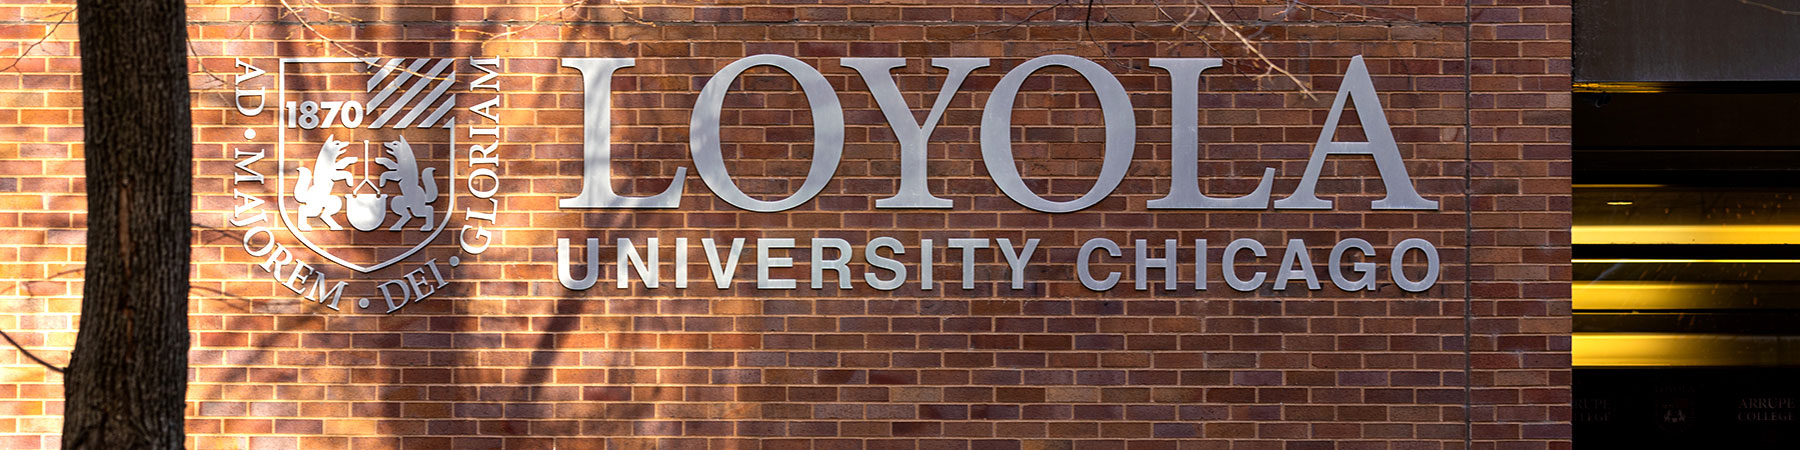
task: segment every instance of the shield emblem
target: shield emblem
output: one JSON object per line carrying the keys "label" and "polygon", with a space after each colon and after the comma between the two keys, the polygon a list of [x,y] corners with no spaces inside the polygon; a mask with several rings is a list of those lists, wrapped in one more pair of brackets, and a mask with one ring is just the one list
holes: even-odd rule
{"label": "shield emblem", "polygon": [[402,261],[435,242],[447,226],[457,198],[455,152],[456,60],[447,58],[395,59],[351,58],[285,58],[279,67],[280,135],[277,146],[279,165],[277,205],[283,222],[295,238],[317,254],[347,268],[366,274]]}

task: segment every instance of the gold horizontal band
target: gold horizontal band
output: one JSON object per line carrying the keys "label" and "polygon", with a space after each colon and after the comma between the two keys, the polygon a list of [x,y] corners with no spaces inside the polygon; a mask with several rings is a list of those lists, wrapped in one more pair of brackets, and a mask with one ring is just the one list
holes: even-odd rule
{"label": "gold horizontal band", "polygon": [[1662,85],[1651,82],[1574,82],[1571,86],[1572,92],[1579,93],[1660,93],[1666,90]]}
{"label": "gold horizontal band", "polygon": [[1578,189],[1650,189],[1667,187],[1667,185],[1659,184],[1573,184],[1572,187]]}
{"label": "gold horizontal band", "polygon": [[1572,364],[1577,367],[1673,367],[1696,366],[1776,366],[1800,363],[1800,336],[1723,335],[1671,333],[1574,333],[1572,340]]}
{"label": "gold horizontal band", "polygon": [[1708,263],[1717,264],[1793,264],[1800,263],[1800,259],[1666,259],[1644,258],[1614,258],[1582,259],[1578,258],[1570,261],[1576,264],[1704,264]]}
{"label": "gold horizontal band", "polygon": [[1765,245],[1800,244],[1800,225],[1681,225],[1579,226],[1572,227],[1572,240],[1575,245],[1592,244],[1710,244]]}
{"label": "gold horizontal band", "polygon": [[1703,309],[1717,302],[1708,302],[1718,294],[1718,289],[1712,285],[1632,282],[1579,283],[1573,284],[1573,310],[1653,310],[1676,309]]}
{"label": "gold horizontal band", "polygon": [[1613,281],[1576,281],[1572,287],[1572,306],[1575,311],[1618,310],[1641,311],[1743,309],[1800,309],[1800,284],[1783,283],[1731,282],[1708,283],[1704,282]]}

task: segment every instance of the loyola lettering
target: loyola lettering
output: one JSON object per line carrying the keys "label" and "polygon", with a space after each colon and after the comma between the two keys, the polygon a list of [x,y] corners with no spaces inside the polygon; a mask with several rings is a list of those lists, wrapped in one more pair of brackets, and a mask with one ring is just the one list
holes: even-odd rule
{"label": "loyola lettering", "polygon": [[[1004,194],[1026,208],[1051,213],[1077,212],[1104,200],[1122,181],[1132,161],[1137,126],[1129,96],[1118,80],[1097,63],[1075,56],[1051,55],[1033,59],[1011,69],[998,83],[985,106],[979,132],[982,158],[990,177]],[[777,212],[796,207],[814,198],[833,177],[843,153],[844,118],[835,90],[818,70],[789,56],[766,54],[743,58],[724,67],[704,85],[691,115],[689,149],[697,174],[714,194],[731,205],[750,211]],[[1223,63],[1218,58],[1151,58],[1150,66],[1164,70],[1172,77],[1172,184],[1168,196],[1147,202],[1147,209],[1291,209],[1332,209],[1332,202],[1314,194],[1326,158],[1336,155],[1367,155],[1373,158],[1388,196],[1371,204],[1377,210],[1436,210],[1438,205],[1415,192],[1363,60],[1357,55],[1351,61],[1297,189],[1285,198],[1270,202],[1275,169],[1267,168],[1254,192],[1237,198],[1215,198],[1199,190],[1198,99],[1200,74]],[[1040,197],[1027,187],[1014,162],[1010,130],[1013,102],[1026,79],[1040,69],[1055,66],[1076,70],[1100,98],[1105,134],[1101,171],[1090,191],[1073,200],[1058,202]],[[774,66],[795,79],[806,96],[813,121],[813,158],[806,178],[798,190],[784,199],[769,201],[752,198],[740,190],[727,172],[720,146],[719,119],[729,84],[745,71],[756,66]],[[901,181],[894,196],[877,200],[875,208],[951,208],[951,202],[928,192],[926,142],[969,73],[989,65],[987,58],[935,58],[932,65],[949,71],[924,123],[916,123],[889,70],[905,65],[901,58],[843,58],[839,64],[859,72],[900,143]],[[564,58],[563,65],[581,73],[584,87],[584,170],[581,194],[558,202],[561,208],[678,208],[688,169],[680,167],[666,190],[654,196],[622,196],[612,190],[610,118],[611,80],[613,73],[636,64],[633,58]],[[1353,100],[1368,142],[1335,142],[1333,138],[1347,100]]]}

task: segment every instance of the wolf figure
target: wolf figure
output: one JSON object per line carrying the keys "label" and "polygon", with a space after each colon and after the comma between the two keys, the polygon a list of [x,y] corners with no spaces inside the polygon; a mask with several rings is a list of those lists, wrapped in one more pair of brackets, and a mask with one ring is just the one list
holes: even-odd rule
{"label": "wolf figure", "polygon": [[438,194],[438,184],[435,178],[435,168],[430,167],[419,170],[413,149],[403,136],[399,140],[383,143],[385,151],[394,158],[376,158],[375,163],[388,169],[379,179],[382,187],[389,181],[397,182],[401,188],[401,194],[390,201],[390,209],[400,216],[400,220],[388,229],[391,231],[399,231],[414,217],[424,218],[425,223],[418,231],[432,231],[434,224],[434,207],[430,204],[436,201]]}
{"label": "wolf figure", "polygon": [[317,218],[325,223],[330,230],[340,230],[343,228],[332,218],[343,209],[343,199],[333,194],[334,182],[343,181],[347,186],[351,186],[352,174],[345,169],[357,161],[355,157],[341,158],[350,143],[336,140],[334,136],[328,136],[327,142],[322,146],[313,169],[302,167],[297,169],[300,175],[296,187],[294,198],[299,204],[299,218],[297,228],[302,231],[310,231],[312,228],[308,219]]}

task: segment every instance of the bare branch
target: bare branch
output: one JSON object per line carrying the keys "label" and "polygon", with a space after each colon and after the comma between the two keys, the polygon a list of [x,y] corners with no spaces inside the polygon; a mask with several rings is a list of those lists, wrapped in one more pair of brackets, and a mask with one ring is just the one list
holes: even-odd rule
{"label": "bare branch", "polygon": [[1302,9],[1322,13],[1336,17],[1340,19],[1351,20],[1366,22],[1391,22],[1395,20],[1367,15],[1339,11],[1317,6],[1298,0],[1286,0],[1287,7],[1284,11],[1276,13],[1277,16],[1288,16],[1288,13],[1298,9]]}
{"label": "bare branch", "polygon": [[0,337],[4,337],[5,340],[27,357],[38,364],[48,369],[57,373],[65,373],[65,369],[51,364],[37,356],[25,348],[11,336],[3,330],[0,330]]}
{"label": "bare branch", "polygon": [[618,5],[614,5],[626,19],[640,25],[659,26],[659,24],[655,22],[643,19],[622,6]]}
{"label": "bare branch", "polygon": [[1061,6],[1067,5],[1070,0],[1062,0],[1057,3],[1051,5],[1047,7],[1036,10],[1022,19],[1006,27],[978,32],[969,37],[979,36],[1007,31],[1018,28],[1043,13],[1051,11]]}
{"label": "bare branch", "polygon": [[1225,29],[1238,39],[1238,41],[1269,68],[1281,74],[1296,84],[1304,95],[1310,99],[1317,98],[1305,83],[1291,73],[1274,62],[1260,50],[1258,46],[1233,26],[1206,1],[1198,2],[1207,12],[1215,20]]}
{"label": "bare branch", "polygon": [[[231,85],[226,80],[206,67],[203,61],[199,61],[195,64],[200,70],[200,72],[217,82],[221,87]],[[189,55],[194,58],[199,58],[202,56],[193,45],[191,38],[187,43]]]}
{"label": "bare branch", "polygon": [[[507,31],[500,33],[490,33],[475,29],[457,28],[452,31],[463,31],[480,34],[487,36],[480,44],[481,50],[486,50],[487,46],[494,41],[517,35],[548,23],[548,18],[552,16],[559,16],[568,11],[586,4],[588,0],[575,0],[554,11],[542,14],[521,28],[513,29],[509,25]],[[649,24],[647,22],[637,19],[622,7],[618,7],[626,17],[641,24]]]}
{"label": "bare branch", "polygon": [[[1113,54],[1110,47],[1098,41],[1092,33],[1091,27],[1093,22],[1093,12],[1095,4],[1094,0],[1088,0],[1083,20],[1081,36],[1082,40],[1092,45],[1101,52],[1103,61],[1116,67],[1119,67],[1128,71],[1137,72],[1142,70],[1127,64],[1117,63],[1118,58]],[[1101,5],[1102,12],[1106,12],[1105,6]]]}
{"label": "bare branch", "polygon": [[1800,11],[1793,11],[1762,3],[1749,0],[1739,0],[1742,4],[1760,8],[1783,15],[1794,16],[1800,16]]}
{"label": "bare branch", "polygon": [[34,50],[47,40],[62,24],[66,23],[76,10],[72,5],[71,7],[59,13],[54,13],[45,16],[40,19],[58,16],[57,20],[38,40],[23,48],[15,58],[5,68],[0,68],[0,72],[12,70]]}
{"label": "bare branch", "polygon": [[1262,64],[1265,70],[1265,75],[1279,74],[1294,83],[1309,100],[1317,98],[1306,83],[1282,67],[1262,52],[1259,46],[1223,17],[1216,9],[1212,8],[1207,0],[1200,0],[1198,8],[1191,9],[1187,18],[1178,20],[1168,13],[1159,2],[1156,6],[1159,13],[1171,21],[1176,21],[1176,27],[1196,36],[1211,45],[1202,32],[1195,30],[1188,25],[1202,8],[1212,21],[1216,22],[1232,36],[1240,46],[1248,50],[1255,60]]}
{"label": "bare branch", "polygon": [[[343,14],[321,3],[317,0],[305,0],[305,7],[302,9],[320,11],[335,20],[350,23],[357,23],[364,21],[359,18]],[[293,8],[288,9],[293,10]]]}
{"label": "bare branch", "polygon": [[[377,62],[376,58],[371,56],[372,52],[348,46],[324,34],[303,16],[301,9],[295,7],[287,0],[278,0],[284,9],[306,30],[311,32],[333,48],[358,59],[366,66],[371,69],[381,67]],[[436,76],[420,73],[404,67],[395,69],[426,80],[439,81],[447,80],[449,77]],[[308,6],[306,10],[319,10],[334,17],[345,17],[339,13],[315,2],[312,6]]]}
{"label": "bare branch", "polygon": [[[0,338],[3,338],[26,357],[49,370],[60,374],[65,372],[65,368],[54,365],[44,360],[27,349],[4,330],[0,330]],[[32,292],[27,282],[15,282],[14,288],[25,290],[23,298],[30,299],[36,298],[36,295]],[[48,279],[56,279],[63,276],[84,271],[86,267],[79,267],[60,272],[49,276]]]}
{"label": "bare branch", "polygon": [[[32,51],[36,49],[49,39],[62,25],[68,22],[71,17],[76,11],[75,7],[71,6],[64,10],[43,16],[36,20],[43,20],[52,17],[57,17],[56,21],[35,41],[21,49],[7,66],[0,68],[0,72],[9,71],[18,71],[17,67]],[[51,371],[61,374],[65,372],[65,368],[51,364],[26,348],[5,330],[0,330],[0,336],[27,358]],[[15,282],[15,289],[24,289],[26,293],[25,298],[35,298],[26,282]],[[52,275],[52,279],[83,270],[82,268],[76,268]]]}
{"label": "bare branch", "polygon": [[[370,52],[364,50],[351,48],[326,35],[313,26],[310,22],[305,19],[300,10],[296,8],[287,0],[279,0],[280,3],[287,12],[292,15],[301,26],[340,51],[348,55],[360,57]],[[327,10],[327,14],[337,14],[328,8],[319,7],[315,9]]]}

